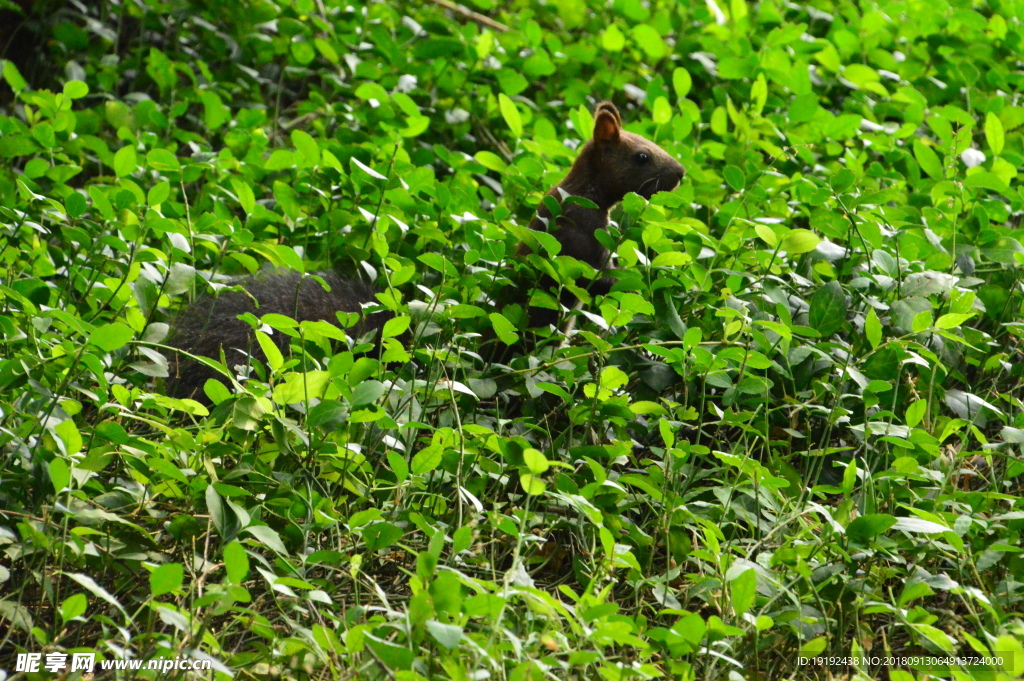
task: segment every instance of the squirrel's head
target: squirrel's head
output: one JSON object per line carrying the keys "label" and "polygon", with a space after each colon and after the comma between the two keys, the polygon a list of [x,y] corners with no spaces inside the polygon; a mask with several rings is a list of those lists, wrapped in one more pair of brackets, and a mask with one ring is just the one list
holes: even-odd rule
{"label": "squirrel's head", "polygon": [[685,173],[684,167],[657,144],[639,135],[623,130],[620,114],[611,102],[602,102],[596,107],[593,137],[584,147],[574,165],[585,173],[587,182],[594,184],[602,203],[607,207],[619,201],[629,192],[634,192],[648,199],[657,192],[671,190],[678,186]]}

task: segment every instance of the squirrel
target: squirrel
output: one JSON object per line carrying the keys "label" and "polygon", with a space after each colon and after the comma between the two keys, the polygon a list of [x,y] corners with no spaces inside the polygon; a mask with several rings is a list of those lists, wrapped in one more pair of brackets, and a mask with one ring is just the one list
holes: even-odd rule
{"label": "squirrel", "polygon": [[[337,323],[336,312],[359,313],[363,303],[375,300],[374,289],[358,280],[343,277],[335,272],[317,272],[330,288],[330,292],[317,280],[293,270],[276,269],[246,277],[237,282],[246,292],[233,291],[216,297],[207,294],[198,298],[177,317],[169,345],[190,354],[219,359],[222,348],[229,367],[235,364],[236,359],[246,359],[249,353],[263,361],[265,356],[255,338],[251,326],[237,317],[244,313],[252,313],[259,316],[271,313],[286,315],[298,321],[325,321]],[[173,353],[168,362],[169,374],[167,386],[170,395],[181,398],[191,398],[208,404],[202,388],[207,379],[219,376],[214,371],[180,353]],[[365,315],[348,334],[358,337],[381,328],[393,316],[385,311]],[[290,338],[287,334],[276,332],[271,337],[282,352],[286,351]]]}
{"label": "squirrel", "polygon": [[[548,193],[561,203],[568,195],[586,198],[598,207],[588,208],[572,203],[564,203],[555,223],[554,237],[561,243],[561,253],[586,262],[599,271],[607,269],[609,252],[595,237],[595,232],[608,226],[610,208],[631,191],[649,199],[656,192],[674,189],[685,175],[683,166],[652,141],[623,130],[620,114],[611,102],[602,102],[596,107],[593,138],[584,145],[566,177]],[[336,321],[335,312],[360,312],[363,304],[375,300],[373,287],[331,272],[319,273],[331,290],[327,291],[318,281],[294,271],[275,270],[243,278],[237,282],[246,292],[229,292],[219,296],[202,295],[178,316],[169,345],[192,354],[218,359],[222,348],[229,363],[250,353],[259,360],[266,358],[255,340],[251,326],[237,317],[243,313],[288,315],[297,321]],[[169,361],[168,393],[176,397],[188,397],[206,402],[202,387],[216,373],[176,352]],[[392,314],[380,312],[364,316],[352,333],[358,337],[381,328]],[[557,311],[530,307],[530,326],[546,326],[557,320]],[[529,228],[542,231],[550,227],[552,214],[542,202]],[[591,291],[601,294],[609,292],[612,283],[607,278],[590,283]],[[277,332],[271,337],[282,351],[286,350],[290,336]],[[562,295],[562,303],[571,308],[576,298],[568,291]],[[526,244],[520,244],[518,254],[523,257],[531,251]],[[545,287],[554,283],[545,278]]]}
{"label": "squirrel", "polygon": [[[561,204],[562,214],[555,219],[554,235],[561,246],[560,255],[571,256],[592,266],[597,271],[607,270],[610,253],[597,239],[595,233],[609,225],[609,209],[622,200],[627,193],[634,192],[649,200],[658,191],[671,191],[678,186],[685,174],[684,166],[656,144],[640,135],[622,130],[622,118],[613,103],[604,100],[595,108],[593,137],[582,148],[566,177],[547,193]],[[545,327],[557,321],[558,311],[532,306],[529,310],[529,327]],[[534,230],[545,231],[551,228],[552,214],[543,201],[529,227]],[[591,293],[603,295],[609,292],[613,282],[609,277],[589,283]],[[568,196],[578,196],[593,202],[597,208],[587,208],[575,203],[563,203]],[[566,290],[561,297],[562,304],[570,308],[575,305],[575,296]],[[523,258],[532,251],[526,243],[520,243],[517,255]],[[545,276],[542,286],[551,289],[553,282]]]}

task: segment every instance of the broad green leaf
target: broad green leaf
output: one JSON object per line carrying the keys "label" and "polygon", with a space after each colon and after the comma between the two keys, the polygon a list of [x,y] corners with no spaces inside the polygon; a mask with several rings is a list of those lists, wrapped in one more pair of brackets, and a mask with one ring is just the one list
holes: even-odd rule
{"label": "broad green leaf", "polygon": [[809,325],[820,333],[822,337],[828,336],[839,330],[844,324],[847,312],[847,298],[840,284],[835,280],[818,288],[811,300],[808,316]]}
{"label": "broad green leaf", "polygon": [[989,147],[994,154],[998,155],[1002,152],[1005,140],[1003,126],[998,116],[990,111],[986,115],[984,126],[985,137]]}
{"label": "broad green leaf", "polygon": [[135,333],[131,328],[121,323],[118,322],[93,329],[89,337],[89,343],[106,352],[112,352],[126,345],[134,337]]}
{"label": "broad green leaf", "polygon": [[938,156],[932,148],[925,143],[921,138],[915,138],[913,142],[913,149],[915,157],[922,169],[933,179],[940,180],[943,178],[943,166]]}
{"label": "broad green leaf", "polygon": [[780,249],[792,255],[797,255],[813,251],[822,240],[815,233],[809,230],[800,228],[792,230],[786,234],[781,243]]}
{"label": "broad green leaf", "polygon": [[119,149],[115,154],[113,160],[113,166],[115,173],[118,177],[124,177],[134,172],[137,166],[137,157],[136,152],[133,146],[128,145]]}
{"label": "broad green leaf", "polygon": [[500,111],[506,123],[509,127],[514,137],[518,139],[522,137],[523,133],[523,129],[520,114],[514,103],[510,98],[503,93],[499,93],[498,98]]}
{"label": "broad green leaf", "polygon": [[184,573],[183,566],[179,563],[164,563],[159,566],[149,574],[150,589],[154,598],[176,591],[182,587]]}
{"label": "broad green leaf", "polygon": [[690,91],[692,86],[692,79],[688,71],[682,67],[677,67],[673,72],[673,88],[676,94],[676,97],[680,100],[684,99]]}

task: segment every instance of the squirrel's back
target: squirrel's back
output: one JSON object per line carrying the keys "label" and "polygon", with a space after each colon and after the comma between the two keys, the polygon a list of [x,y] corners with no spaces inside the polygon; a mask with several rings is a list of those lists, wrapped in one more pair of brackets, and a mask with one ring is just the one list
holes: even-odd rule
{"label": "squirrel's back", "polygon": [[[299,321],[326,321],[337,323],[336,312],[360,313],[362,304],[375,300],[373,288],[357,280],[343,277],[333,272],[316,273],[330,288],[329,292],[316,278],[291,270],[273,270],[246,277],[235,283],[246,291],[230,291],[215,297],[207,294],[198,298],[178,316],[169,344],[194,355],[218,358],[222,347],[229,369],[235,364],[247,362],[249,354],[261,360],[266,359],[255,339],[251,326],[237,317],[247,311],[257,316],[273,313],[285,315]],[[168,391],[175,396],[204,400],[202,387],[207,379],[216,376],[214,372],[177,352],[169,360]],[[387,319],[387,314],[378,313],[367,316],[348,334],[358,336],[382,326]],[[271,337],[282,351],[286,350],[291,338],[277,331]],[[258,309],[253,300],[259,301]]]}

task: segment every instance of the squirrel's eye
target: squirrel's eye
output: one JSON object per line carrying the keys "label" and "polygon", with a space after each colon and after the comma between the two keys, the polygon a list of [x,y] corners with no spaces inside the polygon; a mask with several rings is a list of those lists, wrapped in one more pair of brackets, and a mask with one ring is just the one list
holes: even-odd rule
{"label": "squirrel's eye", "polygon": [[638,164],[642,165],[647,163],[650,159],[649,155],[645,152],[638,152],[635,157]]}

